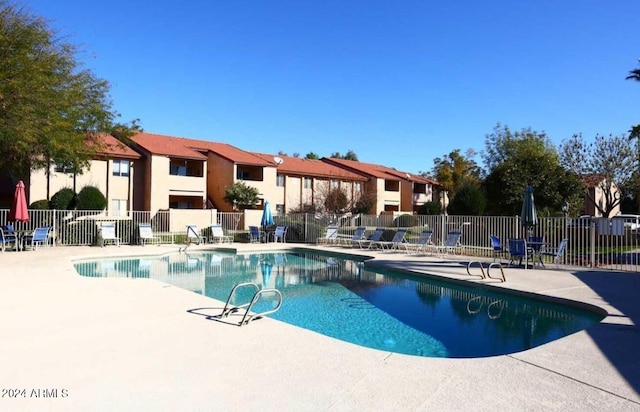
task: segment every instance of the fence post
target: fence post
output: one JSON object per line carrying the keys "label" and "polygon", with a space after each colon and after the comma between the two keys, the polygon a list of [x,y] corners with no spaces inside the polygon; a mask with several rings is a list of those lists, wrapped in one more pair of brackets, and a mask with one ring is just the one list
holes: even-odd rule
{"label": "fence post", "polygon": [[59,241],[60,233],[59,227],[58,229],[56,222],[56,218],[57,214],[55,210],[53,210],[52,213],[53,213],[52,226],[55,231],[56,236],[53,242],[53,246],[54,248]]}

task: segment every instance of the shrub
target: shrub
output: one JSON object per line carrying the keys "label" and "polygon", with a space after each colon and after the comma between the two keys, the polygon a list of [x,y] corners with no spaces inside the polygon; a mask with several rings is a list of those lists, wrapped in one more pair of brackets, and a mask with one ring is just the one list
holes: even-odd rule
{"label": "shrub", "polygon": [[440,215],[442,212],[441,204],[439,202],[431,201],[427,202],[420,206],[418,210],[418,214],[423,215]]}
{"label": "shrub", "polygon": [[51,197],[50,206],[51,209],[60,210],[69,210],[73,208],[73,205],[72,205],[75,195],[74,191],[70,188],[63,188],[57,192]]}
{"label": "shrub", "polygon": [[417,226],[419,223],[418,219],[414,216],[409,214],[403,214],[396,218],[394,224],[397,227],[401,227],[406,228],[410,227]]}
{"label": "shrub", "polygon": [[45,199],[41,199],[43,200],[38,200],[31,203],[31,204],[28,209],[39,210],[48,210],[49,208],[49,201]]}
{"label": "shrub", "polygon": [[101,210],[105,209],[106,205],[106,198],[99,189],[93,186],[85,186],[78,194],[76,207],[80,210]]}

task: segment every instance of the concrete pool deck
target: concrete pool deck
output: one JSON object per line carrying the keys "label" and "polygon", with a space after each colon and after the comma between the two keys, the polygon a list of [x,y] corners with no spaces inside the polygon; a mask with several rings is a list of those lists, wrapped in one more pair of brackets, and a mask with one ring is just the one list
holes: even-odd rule
{"label": "concrete pool deck", "polygon": [[[547,410],[640,411],[640,274],[610,271],[506,269],[507,282],[496,286],[574,300],[602,307],[609,315],[598,326],[521,353],[478,359],[448,359],[407,356],[353,345],[267,318],[242,328],[206,318],[219,313],[224,303],[150,279],[86,278],[76,274],[72,260],[103,256],[128,256],[176,251],[177,246],[112,246],[105,248],[79,247],[58,247],[26,252],[0,252],[0,411],[325,411]],[[370,252],[377,264],[487,284],[466,275],[465,258],[442,258],[391,253]],[[281,245],[232,244],[240,251],[280,249]],[[331,246],[330,251],[344,251]]]}

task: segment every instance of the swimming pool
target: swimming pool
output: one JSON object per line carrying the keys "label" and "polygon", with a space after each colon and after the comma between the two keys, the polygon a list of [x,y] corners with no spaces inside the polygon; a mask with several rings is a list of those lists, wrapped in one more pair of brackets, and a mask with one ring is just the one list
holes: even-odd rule
{"label": "swimming pool", "polygon": [[[589,327],[603,319],[601,315],[587,310],[420,277],[408,277],[395,272],[366,268],[358,258],[305,252],[287,252],[234,254],[219,252],[200,252],[151,258],[105,259],[93,261],[76,262],[75,266],[80,276],[107,277],[153,278],[225,302],[234,285],[244,282],[255,282],[263,286],[280,290],[284,298],[282,308],[270,317],[352,343],[377,349],[418,356],[460,358],[493,356],[517,352],[538,346]],[[247,290],[237,294],[241,301],[248,301],[253,293]],[[254,311],[261,311],[274,303],[267,299]]]}

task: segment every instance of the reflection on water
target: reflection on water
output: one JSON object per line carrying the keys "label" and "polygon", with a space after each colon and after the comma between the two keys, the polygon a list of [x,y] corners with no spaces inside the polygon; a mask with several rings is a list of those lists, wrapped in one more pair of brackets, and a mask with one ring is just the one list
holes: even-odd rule
{"label": "reflection on water", "polygon": [[[272,317],[343,340],[379,349],[424,356],[457,357],[489,356],[522,351],[551,341],[586,328],[601,320],[601,316],[574,308],[422,278],[406,278],[390,271],[367,270],[361,261],[313,253],[253,253],[240,255],[216,252],[201,252],[140,259],[111,259],[76,263],[80,275],[94,277],[153,278],[224,302],[235,284],[252,281],[266,288],[278,288],[284,296],[283,307]],[[239,293],[237,299],[242,302],[252,299],[249,290],[246,297]]]}

